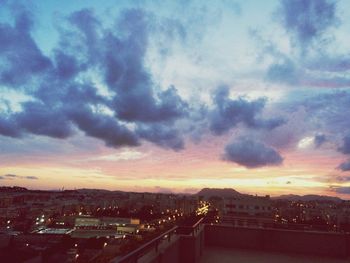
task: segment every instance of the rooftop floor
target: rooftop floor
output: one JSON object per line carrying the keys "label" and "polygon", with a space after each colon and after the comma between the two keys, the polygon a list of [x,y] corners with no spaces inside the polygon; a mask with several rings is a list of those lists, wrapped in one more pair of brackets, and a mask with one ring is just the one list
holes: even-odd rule
{"label": "rooftop floor", "polygon": [[295,254],[290,254],[275,252],[270,252],[253,250],[233,248],[234,249],[219,247],[205,247],[203,253],[200,263],[218,263],[216,262],[225,263],[265,263],[281,263],[279,262],[288,263],[346,263],[350,262],[345,259],[341,259],[321,257],[305,255]]}

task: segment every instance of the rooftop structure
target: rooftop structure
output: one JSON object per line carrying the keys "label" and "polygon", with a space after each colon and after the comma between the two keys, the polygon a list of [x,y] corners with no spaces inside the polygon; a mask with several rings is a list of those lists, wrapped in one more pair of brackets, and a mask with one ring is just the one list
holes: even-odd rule
{"label": "rooftop structure", "polygon": [[172,229],[132,252],[122,257],[116,258],[110,262],[117,263],[138,262],[146,263],[156,262],[179,263],[213,263],[220,262],[224,263],[233,262],[245,263],[264,262],[268,263],[281,262],[291,262],[316,263],[320,262],[339,263],[348,262],[350,255],[350,235],[343,233],[334,233],[272,229],[254,228],[204,224],[198,222],[191,227]]}
{"label": "rooftop structure", "polygon": [[273,252],[261,251],[248,249],[244,249],[234,248],[230,249],[222,247],[205,247],[203,255],[199,261],[199,263],[217,263],[219,258],[221,263],[282,263],[324,263],[345,263],[349,261],[346,259],[342,259],[326,257],[305,255],[289,253]]}

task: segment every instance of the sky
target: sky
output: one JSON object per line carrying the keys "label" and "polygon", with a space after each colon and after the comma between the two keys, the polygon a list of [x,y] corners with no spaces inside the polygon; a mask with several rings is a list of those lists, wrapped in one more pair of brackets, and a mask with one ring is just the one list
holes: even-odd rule
{"label": "sky", "polygon": [[56,1],[16,1],[0,0],[0,186],[22,186],[31,189],[56,189],[95,188],[117,190],[186,193],[194,193],[204,187],[229,187],[244,193],[277,195],[286,194],[322,194],[350,199],[350,2],[325,0],[164,1],[160,0]]}

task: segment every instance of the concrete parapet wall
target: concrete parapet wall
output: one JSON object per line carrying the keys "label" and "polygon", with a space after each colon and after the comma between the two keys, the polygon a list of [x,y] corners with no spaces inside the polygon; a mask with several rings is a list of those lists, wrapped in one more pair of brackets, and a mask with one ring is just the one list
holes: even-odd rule
{"label": "concrete parapet wall", "polygon": [[204,235],[203,226],[200,226],[200,228],[198,232],[197,232],[193,235],[181,235],[180,238],[180,262],[183,263],[198,263],[203,252],[204,242]]}
{"label": "concrete parapet wall", "polygon": [[271,251],[277,251],[291,253],[300,253],[325,256],[344,258],[350,257],[350,234],[319,232],[313,232],[286,230],[254,228],[247,228],[227,226],[217,225],[206,225],[204,233],[205,237],[205,244],[211,246],[216,246],[238,248],[244,248]]}
{"label": "concrete parapet wall", "polygon": [[156,253],[150,253],[144,256],[137,261],[137,263],[166,263],[164,262],[171,263],[179,263],[179,244],[180,246],[179,238],[176,238],[175,240],[168,245],[164,247],[159,249]]}
{"label": "concrete parapet wall", "polygon": [[[204,242],[204,226],[199,226],[197,230],[190,234],[186,235],[181,235],[173,236],[169,241],[165,240],[159,245],[157,251],[153,248],[147,253],[141,257],[137,259],[128,261],[126,262],[149,263],[196,263],[200,262],[200,258],[203,252]],[[113,262],[119,262],[118,260]]]}

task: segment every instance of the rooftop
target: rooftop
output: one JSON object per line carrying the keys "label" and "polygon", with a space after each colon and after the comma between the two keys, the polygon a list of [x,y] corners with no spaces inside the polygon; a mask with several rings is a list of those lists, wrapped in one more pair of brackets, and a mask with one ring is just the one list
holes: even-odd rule
{"label": "rooftop", "polygon": [[296,263],[294,262],[303,263],[343,263],[350,262],[345,259],[341,259],[326,257],[314,256],[299,254],[285,253],[265,251],[253,250],[249,249],[229,248],[210,246],[206,246],[203,251],[203,254],[200,260],[200,263],[217,263],[219,258],[221,263],[275,263]]}

